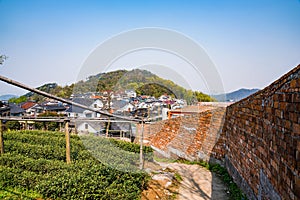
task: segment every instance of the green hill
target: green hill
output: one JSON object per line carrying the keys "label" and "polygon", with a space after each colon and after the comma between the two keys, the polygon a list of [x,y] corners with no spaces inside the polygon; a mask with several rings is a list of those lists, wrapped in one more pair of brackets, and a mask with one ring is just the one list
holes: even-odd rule
{"label": "green hill", "polygon": [[[69,86],[65,86],[63,87],[53,83],[46,84],[38,88],[41,90],[63,98],[70,98],[72,93],[78,94],[83,93],[93,92],[114,91],[122,91],[132,89],[136,91],[138,95],[147,95],[151,96],[158,97],[164,94],[167,94],[179,99],[185,99],[188,103],[192,103],[198,101],[215,101],[215,99],[201,92],[196,91],[188,90],[174,83],[173,81],[164,79],[146,70],[135,69],[130,71],[124,70],[118,70],[110,72],[105,73],[101,73],[88,77],[87,80],[83,80]],[[31,92],[24,95],[27,99],[31,100],[40,101],[44,100],[44,97]],[[15,101],[17,99],[12,99]]]}
{"label": "green hill", "polygon": [[132,89],[136,91],[138,95],[148,95],[158,97],[164,94],[167,94],[179,99],[184,99],[191,103],[196,100],[201,101],[216,101],[208,95],[197,91],[188,90],[174,83],[173,81],[164,79],[146,70],[135,69],[130,71],[124,70],[119,70],[111,72],[105,73],[101,73],[94,76],[90,76],[86,81],[81,81],[75,84],[74,89],[74,93],[84,93],[92,91],[95,92],[99,92],[107,90],[115,91]]}

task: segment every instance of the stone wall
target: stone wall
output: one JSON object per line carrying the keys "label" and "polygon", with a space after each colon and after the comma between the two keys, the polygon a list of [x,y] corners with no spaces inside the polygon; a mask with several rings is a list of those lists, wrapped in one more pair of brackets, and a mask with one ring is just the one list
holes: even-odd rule
{"label": "stone wall", "polygon": [[250,199],[300,199],[300,64],[297,67],[264,89],[228,107],[227,108],[223,132],[226,138],[226,165],[228,170]]}

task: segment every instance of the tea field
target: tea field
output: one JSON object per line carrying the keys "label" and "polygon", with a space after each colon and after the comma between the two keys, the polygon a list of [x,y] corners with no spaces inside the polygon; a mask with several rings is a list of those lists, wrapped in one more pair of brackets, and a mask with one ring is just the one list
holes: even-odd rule
{"label": "tea field", "polygon": [[[136,199],[140,199],[142,190],[146,187],[149,176],[142,171],[138,170],[138,159],[139,145],[116,140],[103,138],[90,135],[82,137],[71,135],[71,164],[66,164],[65,141],[65,134],[60,132],[38,131],[9,131],[4,133],[4,141],[5,153],[0,156],[0,199],[126,199],[131,200]],[[152,155],[152,149],[148,147],[144,147],[144,151],[147,159],[151,159]]]}

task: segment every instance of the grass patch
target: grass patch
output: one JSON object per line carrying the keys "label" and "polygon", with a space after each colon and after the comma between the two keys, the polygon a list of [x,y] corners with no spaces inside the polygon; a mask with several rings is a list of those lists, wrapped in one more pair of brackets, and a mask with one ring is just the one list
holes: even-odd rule
{"label": "grass patch", "polygon": [[162,157],[158,157],[158,156],[154,154],[154,156],[153,157],[155,161],[160,162],[169,163],[173,163],[177,161],[177,160],[169,158]]}
{"label": "grass patch", "polygon": [[215,165],[209,165],[209,170],[216,173],[216,174],[220,176],[222,180],[226,185],[228,189],[231,199],[233,199],[240,200],[240,199],[244,200],[248,199],[246,197],[240,189],[233,180],[231,176],[229,174],[226,169],[218,164],[213,164]]}
{"label": "grass patch", "polygon": [[181,182],[183,180],[180,174],[176,172],[174,175],[174,177],[177,182]]}

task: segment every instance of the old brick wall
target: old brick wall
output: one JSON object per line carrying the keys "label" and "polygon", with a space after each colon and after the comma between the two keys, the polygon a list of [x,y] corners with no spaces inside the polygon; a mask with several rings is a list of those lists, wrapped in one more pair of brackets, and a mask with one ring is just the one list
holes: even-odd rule
{"label": "old brick wall", "polygon": [[[164,156],[171,158],[184,158],[192,161],[197,160],[202,160],[216,162],[223,161],[225,153],[225,147],[224,149],[225,142],[224,135],[222,135],[222,128],[225,111],[225,107],[214,107],[199,113],[192,114],[157,122],[152,124],[144,124],[144,144],[153,146],[153,147]],[[141,133],[141,125],[137,127],[139,133]],[[137,137],[135,142],[139,142],[139,137]],[[213,156],[214,160],[211,159]]]}
{"label": "old brick wall", "polygon": [[228,107],[227,108],[223,132],[226,138],[226,161],[228,170],[242,188],[247,194],[250,199],[300,199],[300,64],[298,66],[266,88]]}

